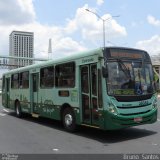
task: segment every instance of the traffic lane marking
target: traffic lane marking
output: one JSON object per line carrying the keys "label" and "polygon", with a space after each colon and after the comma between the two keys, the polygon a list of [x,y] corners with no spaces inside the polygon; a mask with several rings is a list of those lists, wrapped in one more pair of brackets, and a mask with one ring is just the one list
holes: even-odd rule
{"label": "traffic lane marking", "polygon": [[6,115],[6,113],[8,113],[10,112],[6,109],[2,109],[0,112],[0,116],[2,116],[2,117]]}
{"label": "traffic lane marking", "polygon": [[6,109],[3,109],[3,111],[7,112],[8,113],[10,112]]}
{"label": "traffic lane marking", "polygon": [[5,116],[7,114],[0,113],[0,116]]}

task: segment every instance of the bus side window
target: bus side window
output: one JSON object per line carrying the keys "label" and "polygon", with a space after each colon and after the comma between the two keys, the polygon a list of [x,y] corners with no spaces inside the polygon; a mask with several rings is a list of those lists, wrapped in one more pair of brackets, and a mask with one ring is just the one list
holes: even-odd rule
{"label": "bus side window", "polygon": [[5,91],[5,76],[3,76],[2,81],[2,91]]}
{"label": "bus side window", "polygon": [[19,74],[19,86],[21,90],[22,88],[25,89],[29,88],[29,72],[27,71],[25,72],[23,72]]}
{"label": "bus side window", "polygon": [[91,67],[92,77],[92,94],[96,96],[97,94],[97,66],[96,65],[92,65]]}
{"label": "bus side window", "polygon": [[17,72],[15,75],[14,73],[11,77],[11,88],[14,89],[18,89],[19,87],[19,74]]}
{"label": "bus side window", "polygon": [[89,80],[88,77],[89,79],[88,73],[89,71],[87,66],[86,66],[82,68],[81,73],[81,78],[82,92],[85,93],[89,93],[89,85],[88,82],[89,84]]}
{"label": "bus side window", "polygon": [[37,75],[35,73],[33,76],[33,92],[37,92],[38,90],[38,86]]}
{"label": "bus side window", "polygon": [[56,87],[67,87],[71,88],[75,86],[75,64],[74,62],[70,62],[70,63],[61,64],[56,66],[55,68],[56,82]]}
{"label": "bus side window", "polygon": [[52,66],[48,66],[50,67],[41,68],[40,73],[40,84],[41,88],[52,88],[54,85],[54,67]]}
{"label": "bus side window", "polygon": [[29,72],[27,71],[28,72],[23,72],[22,75],[22,87],[25,88],[29,88]]}
{"label": "bus side window", "polygon": [[98,69],[98,104],[100,109],[102,106],[102,78],[101,71],[102,70]]}

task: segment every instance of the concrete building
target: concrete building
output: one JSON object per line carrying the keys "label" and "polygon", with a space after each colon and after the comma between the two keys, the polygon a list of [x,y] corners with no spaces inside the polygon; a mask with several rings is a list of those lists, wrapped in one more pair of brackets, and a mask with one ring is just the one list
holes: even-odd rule
{"label": "concrete building", "polygon": [[32,32],[16,31],[12,31],[12,32],[9,36],[9,54],[10,56],[19,57],[24,57],[24,59],[10,59],[9,61],[10,69],[17,68],[24,66],[30,65],[34,63],[33,62],[32,60],[25,60],[25,58],[33,58],[34,39],[34,33]]}

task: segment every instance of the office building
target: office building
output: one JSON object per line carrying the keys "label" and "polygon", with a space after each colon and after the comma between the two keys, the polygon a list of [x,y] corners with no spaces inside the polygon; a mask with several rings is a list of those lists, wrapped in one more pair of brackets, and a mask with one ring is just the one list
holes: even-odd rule
{"label": "office building", "polygon": [[[24,66],[30,65],[34,63],[32,62],[34,61],[30,60],[24,58],[33,58],[33,54],[34,40],[34,33],[32,32],[16,31],[12,31],[12,32],[9,36],[9,55],[15,57],[17,57],[17,59],[10,59],[9,61],[10,69],[17,68]],[[22,57],[25,59],[18,59],[18,57]]]}

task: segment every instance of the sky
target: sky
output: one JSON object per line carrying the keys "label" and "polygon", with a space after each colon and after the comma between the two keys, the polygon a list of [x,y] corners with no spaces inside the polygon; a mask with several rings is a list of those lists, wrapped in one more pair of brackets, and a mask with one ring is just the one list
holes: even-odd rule
{"label": "sky", "polygon": [[[106,46],[119,46],[143,49],[149,52],[150,55],[160,54],[160,12],[159,8],[160,4],[160,0],[57,0],[0,0],[0,55],[9,55],[9,35],[13,30],[34,32],[34,56],[37,58],[48,58],[48,50],[49,39],[52,39],[52,53],[49,57],[56,58],[74,54],[81,51],[94,49],[96,48],[103,47],[103,26],[102,19],[105,19],[105,42]],[[100,19],[94,14],[85,10],[87,9],[97,14],[102,18]]]}

